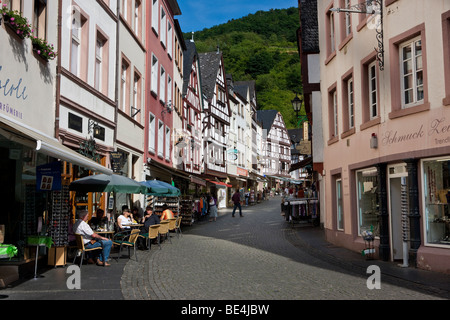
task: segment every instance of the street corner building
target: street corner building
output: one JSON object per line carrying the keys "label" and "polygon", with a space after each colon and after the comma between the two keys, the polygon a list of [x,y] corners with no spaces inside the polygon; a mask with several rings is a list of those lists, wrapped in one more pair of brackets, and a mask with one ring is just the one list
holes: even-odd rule
{"label": "street corner building", "polygon": [[417,0],[398,0],[372,1],[379,5],[372,8],[366,1],[327,0],[323,1],[299,1],[301,12],[311,12],[311,5],[317,12],[320,56],[316,67],[320,69],[321,107],[311,110],[322,117],[323,153],[323,176],[325,187],[324,225],[327,241],[362,253],[373,239],[375,257],[387,261],[397,261],[410,266],[446,273],[450,273],[450,108],[450,2],[442,0],[431,3]]}

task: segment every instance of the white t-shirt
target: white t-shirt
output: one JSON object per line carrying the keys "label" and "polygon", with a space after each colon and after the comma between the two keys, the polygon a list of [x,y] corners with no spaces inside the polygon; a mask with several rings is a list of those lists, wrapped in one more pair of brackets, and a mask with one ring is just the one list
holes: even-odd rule
{"label": "white t-shirt", "polygon": [[80,219],[78,219],[73,226],[73,230],[75,234],[79,234],[82,235],[84,244],[87,244],[92,238],[92,234],[94,234],[94,233],[90,226],[84,221]]}
{"label": "white t-shirt", "polygon": [[120,221],[120,223],[124,229],[127,228],[127,229],[131,227],[128,226],[126,226],[132,224],[131,218],[129,216],[128,218],[123,215],[120,215],[117,220],[119,224]]}

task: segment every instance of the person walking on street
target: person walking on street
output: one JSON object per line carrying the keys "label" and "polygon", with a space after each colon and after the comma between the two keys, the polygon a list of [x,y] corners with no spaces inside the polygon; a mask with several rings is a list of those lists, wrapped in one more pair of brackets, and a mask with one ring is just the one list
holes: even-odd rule
{"label": "person walking on street", "polygon": [[232,213],[232,217],[236,216],[235,215],[236,208],[239,208],[239,211],[240,217],[243,217],[242,212],[241,205],[240,200],[241,202],[240,195],[240,194],[238,190],[236,190],[232,197],[232,200],[234,204],[233,212]]}
{"label": "person walking on street", "polygon": [[212,196],[211,195],[209,202],[209,207],[210,209],[209,214],[210,218],[209,221],[216,221],[218,215],[217,204],[215,198]]}

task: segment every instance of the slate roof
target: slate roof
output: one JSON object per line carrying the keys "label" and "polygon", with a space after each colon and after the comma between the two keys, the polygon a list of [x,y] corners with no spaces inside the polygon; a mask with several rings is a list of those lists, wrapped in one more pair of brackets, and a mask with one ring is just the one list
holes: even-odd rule
{"label": "slate roof", "polygon": [[[198,54],[195,43],[191,41],[186,41],[186,50],[183,55],[183,71],[184,69],[183,78],[183,85],[182,94],[184,97],[187,93],[187,89],[189,84],[191,72],[191,70],[195,57],[198,57]],[[197,70],[198,74],[199,77],[200,74],[200,70]]]}
{"label": "slate roof", "polygon": [[310,52],[315,53],[319,52],[319,34],[317,14],[317,0],[300,0],[300,10],[301,32],[301,43],[302,51],[306,53]]}
{"label": "slate roof", "polygon": [[219,70],[220,64],[222,57],[222,53],[212,52],[207,53],[199,53],[199,59],[201,72],[201,76],[202,94],[210,101],[213,97],[216,83],[217,75]]}
{"label": "slate roof", "polygon": [[257,119],[261,124],[263,129],[267,130],[267,134],[269,132],[276,117],[279,111],[275,110],[257,110]]}

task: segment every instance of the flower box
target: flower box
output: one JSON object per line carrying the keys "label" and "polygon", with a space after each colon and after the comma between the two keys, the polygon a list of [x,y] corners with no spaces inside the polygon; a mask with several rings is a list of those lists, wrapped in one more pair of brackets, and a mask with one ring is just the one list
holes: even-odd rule
{"label": "flower box", "polygon": [[9,27],[17,36],[23,39],[30,36],[32,31],[31,26],[26,18],[22,17],[19,12],[6,9],[4,6],[0,11],[3,17],[5,25]]}

